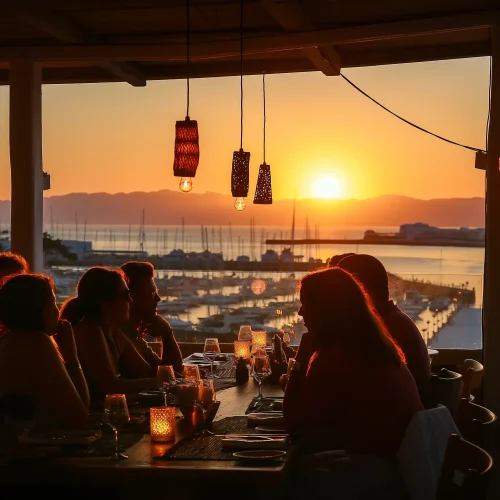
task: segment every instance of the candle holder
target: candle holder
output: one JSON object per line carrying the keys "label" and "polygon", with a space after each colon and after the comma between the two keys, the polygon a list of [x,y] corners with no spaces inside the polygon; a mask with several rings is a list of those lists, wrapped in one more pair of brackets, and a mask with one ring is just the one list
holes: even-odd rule
{"label": "candle holder", "polygon": [[238,340],[234,342],[235,363],[236,362],[241,358],[244,358],[247,362],[250,358],[250,341]]}
{"label": "candle holder", "polygon": [[150,428],[151,440],[155,442],[166,442],[175,440],[175,407],[161,406],[163,407],[156,407],[150,408]]}
{"label": "candle holder", "polygon": [[261,348],[265,350],[267,343],[267,332],[264,330],[254,330],[256,331],[252,331],[252,347],[253,349],[257,348]]}

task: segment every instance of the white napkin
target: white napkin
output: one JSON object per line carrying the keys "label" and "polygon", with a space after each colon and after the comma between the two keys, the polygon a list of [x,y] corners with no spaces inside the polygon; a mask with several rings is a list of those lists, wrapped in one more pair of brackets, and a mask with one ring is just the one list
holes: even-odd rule
{"label": "white napkin", "polygon": [[282,413],[278,413],[250,413],[248,416],[247,424],[249,427],[253,427],[267,425],[284,425],[285,423]]}
{"label": "white napkin", "polygon": [[247,439],[243,437],[236,437],[232,438],[222,438],[223,449],[234,450],[287,450],[288,438],[272,438],[268,440],[262,439]]}

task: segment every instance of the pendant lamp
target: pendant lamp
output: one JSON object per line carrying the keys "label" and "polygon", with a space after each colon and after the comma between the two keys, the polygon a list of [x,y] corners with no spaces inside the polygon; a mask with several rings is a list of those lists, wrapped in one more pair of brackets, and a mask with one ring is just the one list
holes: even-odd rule
{"label": "pendant lamp", "polygon": [[272,204],[272,196],[271,173],[270,166],[265,162],[266,146],[266,106],[265,83],[265,74],[263,74],[262,82],[263,86],[263,159],[263,163],[260,165],[254,199],[253,204]]}
{"label": "pendant lamp", "polygon": [[231,183],[231,190],[233,198],[235,198],[234,207],[237,211],[243,211],[246,207],[246,202],[245,198],[248,196],[249,184],[249,170],[250,152],[245,152],[242,145],[243,137],[243,6],[244,0],[240,0],[240,149],[233,152]]}
{"label": "pendant lamp", "polygon": [[175,148],[173,169],[175,177],[180,177],[179,187],[182,192],[189,192],[192,188],[192,180],[195,176],[199,162],[199,140],[198,125],[196,120],[191,120],[189,116],[190,92],[190,82],[189,78],[190,60],[190,0],[186,0],[186,52],[187,74],[187,107],[185,120],[176,122]]}

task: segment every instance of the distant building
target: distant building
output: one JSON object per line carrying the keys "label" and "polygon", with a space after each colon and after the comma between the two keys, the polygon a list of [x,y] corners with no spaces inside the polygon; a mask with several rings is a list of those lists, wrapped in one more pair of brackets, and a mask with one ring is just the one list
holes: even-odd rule
{"label": "distant building", "polygon": [[243,256],[239,256],[236,258],[236,262],[250,262],[250,257],[245,255],[241,255]]}

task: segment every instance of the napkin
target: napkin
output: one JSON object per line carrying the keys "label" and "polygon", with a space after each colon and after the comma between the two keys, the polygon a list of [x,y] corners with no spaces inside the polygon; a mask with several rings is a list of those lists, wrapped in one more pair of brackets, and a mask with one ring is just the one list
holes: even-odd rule
{"label": "napkin", "polygon": [[228,438],[223,438],[222,441],[223,449],[232,450],[287,450],[288,438],[253,439],[250,435],[249,438],[240,437]]}
{"label": "napkin", "polygon": [[286,425],[282,414],[274,412],[275,413],[251,413],[248,415],[247,424],[249,427],[253,427],[267,425]]}

